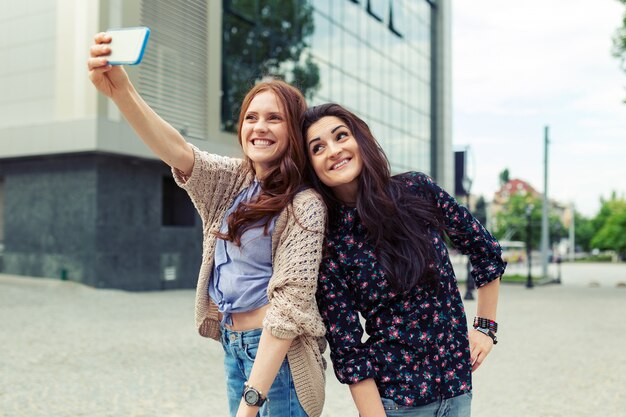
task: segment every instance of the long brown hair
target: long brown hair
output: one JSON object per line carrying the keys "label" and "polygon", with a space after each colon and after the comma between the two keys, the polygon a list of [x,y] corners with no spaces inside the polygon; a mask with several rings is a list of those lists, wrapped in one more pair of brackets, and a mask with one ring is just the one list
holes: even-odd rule
{"label": "long brown hair", "polygon": [[[367,239],[373,245],[376,256],[394,289],[401,291],[407,291],[418,285],[427,288],[435,288],[437,281],[435,272],[432,268],[436,255],[430,236],[429,229],[434,228],[443,232],[443,223],[441,215],[433,203],[409,191],[402,175],[391,177],[389,162],[384,152],[363,120],[338,104],[330,103],[309,108],[303,115],[303,138],[304,148],[308,149],[306,142],[306,132],[312,124],[327,116],[334,116],[340,119],[348,126],[358,145],[363,165],[359,178],[356,204],[357,212],[367,233]],[[307,164],[306,176],[323,198],[329,210],[329,225],[336,224],[342,203],[327,186],[320,181],[312,168],[312,164]]]}
{"label": "long brown hair", "polygon": [[[237,245],[241,245],[241,236],[245,231],[261,222],[265,228],[264,233],[267,234],[271,220],[292,202],[294,196],[301,188],[303,181],[303,173],[306,163],[306,151],[301,147],[302,136],[300,125],[302,116],[306,108],[306,100],[298,89],[281,80],[270,80],[256,84],[247,94],[243,100],[239,116],[238,127],[238,141],[242,144],[241,130],[248,107],[255,96],[262,92],[269,91],[273,92],[280,103],[285,113],[288,135],[288,145],[283,155],[269,171],[261,181],[262,190],[257,199],[249,202],[242,202],[227,220],[228,228],[228,233],[215,233],[220,238],[231,241]],[[245,154],[244,159],[249,168],[254,171],[252,162]]]}

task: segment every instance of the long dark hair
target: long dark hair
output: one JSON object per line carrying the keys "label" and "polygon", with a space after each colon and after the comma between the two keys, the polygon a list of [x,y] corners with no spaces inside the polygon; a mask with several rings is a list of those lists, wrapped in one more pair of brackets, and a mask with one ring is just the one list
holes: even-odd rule
{"label": "long dark hair", "polygon": [[[250,202],[242,202],[227,220],[228,228],[228,233],[215,233],[220,238],[231,241],[237,245],[241,245],[241,236],[245,231],[262,220],[266,235],[270,224],[273,217],[281,212],[293,199],[302,186],[303,182],[303,174],[306,163],[306,154],[300,143],[302,134],[300,127],[301,119],[307,105],[304,97],[298,89],[281,80],[269,80],[255,85],[247,94],[243,100],[239,116],[238,127],[238,137],[240,145],[242,144],[241,130],[245,115],[252,100],[260,93],[270,91],[274,93],[284,109],[288,132],[288,145],[283,155],[265,176],[261,182],[262,190],[257,199]],[[245,155],[244,160],[254,172],[252,161]]]}
{"label": "long dark hair", "polygon": [[[391,177],[388,159],[366,123],[354,114],[338,104],[329,103],[309,108],[303,115],[303,138],[304,148],[308,149],[306,142],[306,132],[312,124],[327,116],[334,116],[343,121],[350,130],[357,142],[363,164],[362,170],[359,176],[356,204],[357,211],[378,259],[394,289],[401,292],[409,290],[416,286],[433,289],[437,286],[437,275],[434,269],[435,252],[430,235],[431,228],[443,231],[442,216],[433,203],[422,197],[408,191],[406,183],[401,175]],[[307,178],[324,199],[329,211],[329,220],[331,225],[337,221],[337,216],[342,203],[329,188],[319,180],[313,169],[312,164],[308,164],[306,170]]]}

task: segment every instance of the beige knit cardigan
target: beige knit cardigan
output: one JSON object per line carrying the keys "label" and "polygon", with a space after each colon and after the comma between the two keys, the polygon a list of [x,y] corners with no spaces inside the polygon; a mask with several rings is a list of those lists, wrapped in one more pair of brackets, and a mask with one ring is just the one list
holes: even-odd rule
{"label": "beige knit cardigan", "polygon": [[[290,206],[282,211],[277,218],[272,236],[272,262],[273,272],[268,285],[267,293],[270,304],[263,322],[264,329],[271,332],[277,338],[294,339],[287,354],[298,398],[303,408],[310,417],[320,417],[324,402],[325,364],[322,354],[326,347],[324,326],[315,301],[319,264],[321,260],[326,214],[325,205],[313,190],[305,190],[298,193]],[[195,160],[192,172],[188,178],[179,170],[173,169],[174,178],[178,185],[187,191],[200,215],[203,223],[203,252],[196,293],[196,324],[201,335],[217,340],[221,338],[217,307],[208,296],[208,283],[213,266],[216,241],[214,232],[219,230],[226,212],[236,197],[253,181],[253,173],[241,159],[220,156],[201,151],[193,147]]]}

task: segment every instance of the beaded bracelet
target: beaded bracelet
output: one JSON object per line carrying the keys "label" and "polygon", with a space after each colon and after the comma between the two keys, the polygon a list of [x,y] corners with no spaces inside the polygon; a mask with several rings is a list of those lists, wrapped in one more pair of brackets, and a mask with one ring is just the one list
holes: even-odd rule
{"label": "beaded bracelet", "polygon": [[497,332],[498,326],[498,325],[495,321],[485,318],[480,317],[476,317],[474,318],[473,327],[475,328],[479,327],[488,329],[494,332],[494,333]]}

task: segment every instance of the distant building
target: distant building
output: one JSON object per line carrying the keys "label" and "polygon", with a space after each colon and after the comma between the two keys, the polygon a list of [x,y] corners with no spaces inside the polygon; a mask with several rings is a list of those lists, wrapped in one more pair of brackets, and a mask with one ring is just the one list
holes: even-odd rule
{"label": "distant building", "polygon": [[147,102],[191,142],[204,150],[235,157],[241,153],[233,130],[243,93],[265,74],[278,74],[302,87],[311,105],[331,101],[344,104],[366,120],[390,157],[393,171],[422,170],[450,190],[453,184],[453,161],[450,126],[450,1],[405,0],[389,1],[321,0],[308,1],[154,0],[30,1],[8,1],[0,14],[2,64],[0,74],[0,232],[0,272],[45,277],[60,277],[94,286],[137,290],[194,287],[201,258],[202,224],[185,193],[174,184],[168,167],[160,161],[140,142],[112,103],[96,92],[89,80],[85,64],[94,34],[106,28],[145,25],[153,29],[142,65],[126,68],[135,85]]}
{"label": "distant building", "polygon": [[[520,179],[510,179],[507,183],[502,185],[500,189],[494,194],[493,201],[491,205],[491,217],[495,218],[496,214],[501,212],[504,206],[509,200],[513,196],[517,195],[528,196],[535,199],[543,199],[543,194],[539,192],[529,183]],[[549,210],[551,215],[557,216],[565,227],[569,227],[572,216],[571,206],[568,204],[564,204],[554,200],[549,200]]]}

